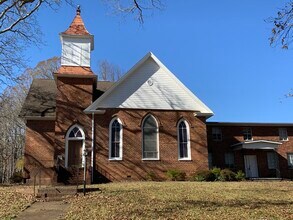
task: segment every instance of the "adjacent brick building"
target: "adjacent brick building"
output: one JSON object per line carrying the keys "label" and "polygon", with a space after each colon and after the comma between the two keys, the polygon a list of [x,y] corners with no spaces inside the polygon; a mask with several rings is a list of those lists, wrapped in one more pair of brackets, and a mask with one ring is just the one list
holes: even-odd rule
{"label": "adjacent brick building", "polygon": [[[293,124],[256,124],[206,123],[206,119],[212,116],[213,112],[189,90],[151,53],[147,54],[116,83],[99,81],[90,68],[90,53],[94,48],[94,37],[86,30],[78,9],[75,17],[69,28],[60,34],[62,46],[61,66],[54,76],[54,80],[37,79],[33,81],[20,115],[26,120],[25,173],[28,182],[37,181],[43,184],[60,183],[72,183],[82,176],[82,169],[86,167],[88,182],[109,181],[138,180],[146,179],[149,174],[154,175],[158,179],[165,179],[166,170],[175,169],[183,171],[188,175],[199,170],[206,170],[210,166],[228,167],[247,171],[247,177],[293,177],[289,166],[293,163],[291,136],[293,131]],[[284,136],[286,127],[289,140],[279,140],[278,128]],[[243,129],[245,130],[247,139],[243,140]],[[253,129],[253,139],[248,135]],[[253,166],[253,176],[250,171],[250,166]]]}
{"label": "adjacent brick building", "polygon": [[210,167],[219,167],[223,168],[228,167],[235,170],[241,170],[245,171],[247,177],[253,178],[264,177],[272,177],[293,178],[293,124],[285,123],[231,123],[207,122],[208,143]]}

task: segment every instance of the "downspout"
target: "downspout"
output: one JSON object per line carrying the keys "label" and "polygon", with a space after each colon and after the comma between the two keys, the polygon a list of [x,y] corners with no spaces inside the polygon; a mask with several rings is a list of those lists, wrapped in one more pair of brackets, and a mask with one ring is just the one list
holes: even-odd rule
{"label": "downspout", "polygon": [[91,118],[92,123],[91,123],[92,128],[91,129],[92,133],[91,138],[92,138],[91,147],[92,152],[91,153],[91,178],[92,184],[94,181],[94,174],[95,154],[95,143],[94,145],[95,137],[95,122],[94,120],[95,114],[103,114],[107,111],[103,110],[84,110],[85,115],[86,114],[91,114],[92,116],[92,120]]}
{"label": "downspout", "polygon": [[92,141],[91,146],[92,150],[91,155],[91,181],[93,184],[94,180],[94,158],[95,154],[94,143],[94,131],[95,133],[94,124],[94,111],[92,114]]}

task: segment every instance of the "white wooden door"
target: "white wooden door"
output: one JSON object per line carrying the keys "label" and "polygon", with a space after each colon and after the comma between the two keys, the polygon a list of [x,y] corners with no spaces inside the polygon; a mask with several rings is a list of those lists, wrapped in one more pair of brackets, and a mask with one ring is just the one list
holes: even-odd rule
{"label": "white wooden door", "polygon": [[247,179],[248,178],[259,177],[258,172],[257,158],[256,155],[244,155],[245,167],[245,171]]}

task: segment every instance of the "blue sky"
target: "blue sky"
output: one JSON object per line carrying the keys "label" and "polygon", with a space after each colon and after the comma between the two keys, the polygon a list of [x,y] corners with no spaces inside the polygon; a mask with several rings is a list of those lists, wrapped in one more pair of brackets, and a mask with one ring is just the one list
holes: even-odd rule
{"label": "blue sky", "polygon": [[[150,50],[194,93],[207,105],[214,111],[215,115],[208,121],[257,122],[293,122],[293,98],[287,98],[283,96],[293,88],[293,49],[285,50],[270,47],[268,39],[270,35],[272,25],[263,21],[267,18],[276,14],[278,8],[282,7],[286,1],[264,0],[249,0],[245,1],[225,0],[221,1],[211,0],[186,0],[182,1],[170,0],[164,0],[165,6],[164,11],[156,11],[153,16],[146,17],[143,28],[131,17],[124,19],[113,15],[109,9],[98,0],[89,0],[87,1],[77,1],[82,7],[82,17],[89,32],[95,36],[95,49],[92,54],[92,69],[96,71],[99,60],[106,59],[110,62],[119,65],[125,72],[129,69]],[[27,53],[31,61],[29,66],[34,66],[40,61],[55,56],[60,56],[61,49],[59,33],[66,30],[70,24],[75,14],[75,9],[65,5],[56,11],[43,8],[38,15],[46,44],[40,48],[28,48]]]}

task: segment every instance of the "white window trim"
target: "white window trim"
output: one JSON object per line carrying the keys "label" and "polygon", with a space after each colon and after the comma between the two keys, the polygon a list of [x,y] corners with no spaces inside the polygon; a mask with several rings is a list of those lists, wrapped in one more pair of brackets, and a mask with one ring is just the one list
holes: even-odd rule
{"label": "white window trim", "polygon": [[288,167],[289,169],[293,169],[293,163],[291,166],[289,163],[289,155],[293,157],[293,151],[292,153],[290,152],[288,153],[287,154],[287,161]]}
{"label": "white window trim", "polygon": [[[244,141],[253,141],[253,137],[252,128],[250,127],[247,127],[243,128],[243,137]],[[251,139],[246,139],[244,138],[244,134],[245,130],[250,130]],[[246,133],[247,135],[247,132]]]}
{"label": "white window trim", "polygon": [[[149,161],[155,161],[160,160],[160,155],[159,134],[159,127],[157,119],[151,114],[149,114],[145,116],[142,122],[141,128],[142,132],[141,144],[142,148],[142,160]],[[157,155],[157,158],[144,158],[143,154],[144,150],[144,126],[145,120],[149,117],[153,117],[156,123],[157,129],[157,153],[158,151]]]}
{"label": "white window trim", "polygon": [[[178,154],[178,160],[181,161],[189,161],[191,160],[191,156],[190,139],[190,131],[189,124],[186,120],[182,119],[177,123],[177,138]],[[180,155],[180,151],[179,134],[179,126],[181,122],[184,122],[185,126],[186,124],[187,136],[187,152],[188,156],[186,157],[182,157],[181,159]]]}
{"label": "white window trim", "polygon": [[[70,127],[66,134],[65,141],[65,167],[68,168],[68,142],[71,140],[82,140],[82,162],[81,167],[84,167],[85,161],[85,155],[83,153],[85,149],[85,134],[83,128],[77,124],[75,124]],[[70,132],[76,127],[81,131],[82,137],[69,137]]]}
{"label": "white window trim", "polygon": [[[212,127],[212,140],[216,142],[221,142],[223,138],[222,135],[222,129],[219,127]],[[215,139],[214,137],[214,131],[217,131],[215,130],[219,131],[219,133],[215,133],[216,134],[220,134],[220,139]]]}
{"label": "white window trim", "polygon": [[[225,166],[229,166],[227,167],[231,168],[235,166],[235,154],[232,152],[225,152],[224,155],[224,160]],[[227,163],[228,161],[226,160],[230,160],[231,158],[233,163]]]}
{"label": "white window trim", "polygon": [[[117,117],[113,118],[109,124],[109,160],[112,161],[118,161],[123,159],[123,125],[121,120]],[[112,125],[115,120],[117,120],[119,123],[121,127],[120,132],[120,138],[119,143],[120,141],[119,149],[119,153],[120,157],[111,157],[112,148],[111,144],[112,146]]]}
{"label": "white window trim", "polygon": [[[279,130],[279,140],[282,141],[289,141],[287,128],[281,128],[277,129]],[[286,139],[283,139],[281,135],[282,131],[283,133],[285,130],[286,135]]]}
{"label": "white window trim", "polygon": [[[277,156],[275,152],[273,151],[271,152],[267,152],[267,165],[268,169],[272,170],[277,169]],[[271,155],[274,157],[269,157],[269,155]],[[273,159],[273,161],[270,161],[270,159]],[[270,165],[272,165],[271,162],[273,162],[273,166]]]}

